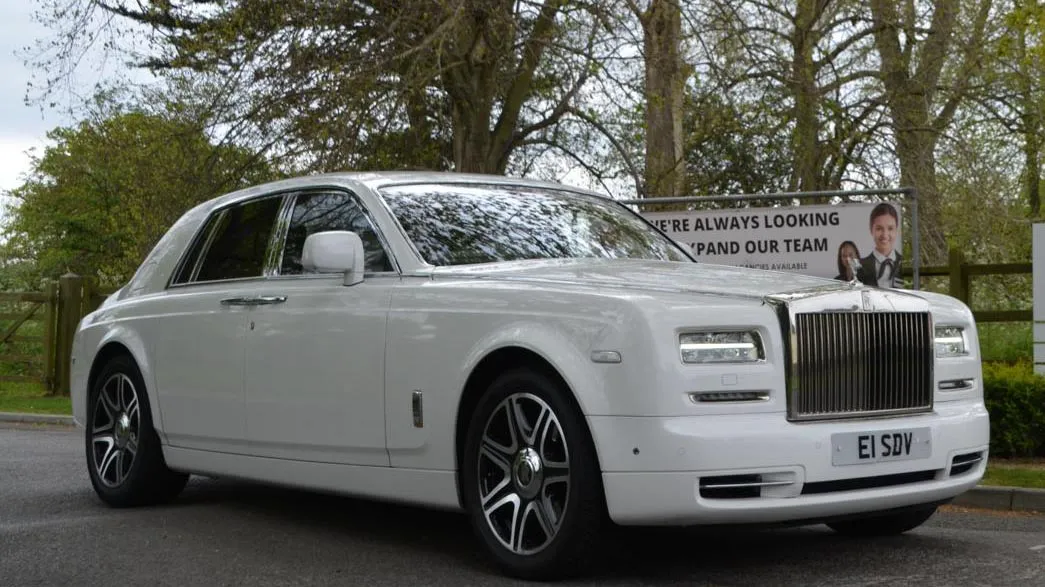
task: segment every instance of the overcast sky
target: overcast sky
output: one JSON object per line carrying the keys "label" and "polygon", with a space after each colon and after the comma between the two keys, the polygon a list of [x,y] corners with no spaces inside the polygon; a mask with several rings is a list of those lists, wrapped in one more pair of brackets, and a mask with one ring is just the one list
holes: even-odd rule
{"label": "overcast sky", "polygon": [[[38,40],[49,40],[54,33],[37,22],[33,16],[39,5],[39,0],[0,0],[0,194],[19,185],[23,174],[29,170],[29,156],[26,151],[35,148],[39,154],[46,143],[46,133],[53,128],[72,124],[76,121],[59,107],[42,109],[38,104],[26,105],[25,100],[28,85],[34,73],[25,63]],[[105,62],[85,59],[75,74],[77,79],[67,90],[89,95],[92,85],[121,68],[111,59]],[[58,95],[62,107],[68,107],[71,100],[68,95]],[[37,80],[43,80],[43,75],[37,74]]]}
{"label": "overcast sky", "polygon": [[47,130],[69,122],[55,111],[41,112],[39,106],[26,106],[24,100],[31,71],[24,64],[25,49],[32,46],[37,38],[41,38],[48,34],[48,30],[33,21],[32,16],[35,2],[31,0],[2,0],[0,4],[0,191],[5,191],[20,185],[19,176],[28,170],[29,159],[25,152],[32,147],[42,148]]}

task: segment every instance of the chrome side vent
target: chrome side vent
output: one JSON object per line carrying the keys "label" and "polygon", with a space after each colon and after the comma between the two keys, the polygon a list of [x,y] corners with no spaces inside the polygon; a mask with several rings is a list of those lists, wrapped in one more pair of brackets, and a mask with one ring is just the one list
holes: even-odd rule
{"label": "chrome side vent", "polygon": [[850,312],[798,313],[794,315],[793,377],[789,400],[789,417],[793,420],[833,419],[923,412],[932,410],[934,348],[931,315],[927,312]]}
{"label": "chrome side vent", "polygon": [[758,474],[749,474],[747,475],[732,475],[705,477],[701,478],[699,484],[701,497],[711,499],[734,499],[757,498],[761,497],[762,488],[791,485],[795,482],[788,480],[764,480],[763,476]]}
{"label": "chrome side vent", "polygon": [[983,459],[983,452],[974,452],[955,456],[952,460],[950,475],[951,477],[964,474],[970,471],[977,466]]}

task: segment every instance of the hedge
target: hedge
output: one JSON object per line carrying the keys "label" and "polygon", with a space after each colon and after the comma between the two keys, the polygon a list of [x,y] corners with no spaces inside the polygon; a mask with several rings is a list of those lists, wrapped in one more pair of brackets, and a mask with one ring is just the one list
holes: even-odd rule
{"label": "hedge", "polygon": [[991,457],[1045,457],[1045,377],[1034,374],[1032,365],[1027,362],[1012,364],[984,362],[983,368],[985,404],[990,413],[991,431]]}

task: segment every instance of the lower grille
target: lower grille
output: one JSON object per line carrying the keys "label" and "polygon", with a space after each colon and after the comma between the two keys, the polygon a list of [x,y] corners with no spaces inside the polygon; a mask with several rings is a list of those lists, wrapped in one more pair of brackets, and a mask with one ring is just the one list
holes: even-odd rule
{"label": "lower grille", "polygon": [[879,476],[807,483],[803,486],[802,493],[804,495],[829,493],[888,487],[930,481],[936,478],[936,471],[929,470],[916,472]]}
{"label": "lower grille", "polygon": [[933,390],[932,386],[934,351],[931,317],[928,312],[821,312],[795,314],[793,358],[793,380],[789,416],[794,420],[832,419],[870,415],[927,411],[932,408]]}

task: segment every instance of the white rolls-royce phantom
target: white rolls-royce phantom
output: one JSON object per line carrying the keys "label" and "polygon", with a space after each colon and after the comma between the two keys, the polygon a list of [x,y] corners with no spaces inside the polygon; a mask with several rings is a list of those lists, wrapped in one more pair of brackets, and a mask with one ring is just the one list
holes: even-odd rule
{"label": "white rolls-royce phantom", "polygon": [[465,511],[482,545],[505,573],[544,579],[579,572],[597,556],[603,525],[826,524],[843,535],[881,535],[908,532],[981,479],[988,455],[989,419],[984,404],[976,327],[969,308],[953,298],[930,293],[881,289],[806,276],[699,263],[635,212],[609,199],[562,185],[489,176],[403,172],[320,175],[275,182],[222,196],[191,209],[161,239],[129,282],[80,323],[74,342],[72,388],[75,420],[84,428],[87,469],[100,500],[117,507],[159,503],[177,496],[190,474],[228,477]]}

